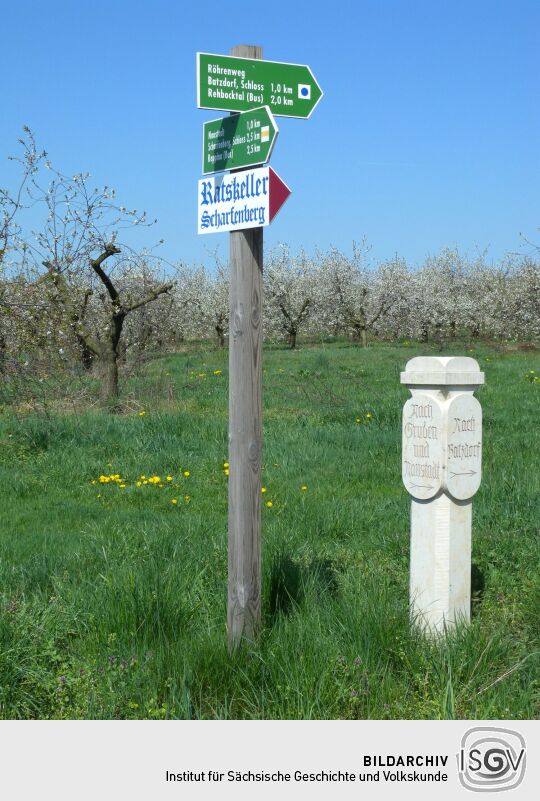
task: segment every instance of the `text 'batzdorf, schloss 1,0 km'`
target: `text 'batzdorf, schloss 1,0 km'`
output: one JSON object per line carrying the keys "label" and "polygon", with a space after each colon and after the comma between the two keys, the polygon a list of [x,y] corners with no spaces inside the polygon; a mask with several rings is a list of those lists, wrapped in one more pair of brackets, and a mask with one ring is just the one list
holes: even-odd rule
{"label": "text 'batzdorf, schloss 1,0 km'", "polygon": [[197,104],[199,108],[206,108],[233,111],[246,111],[258,106],[267,105],[274,115],[302,118],[308,118],[321,98],[323,93],[310,68],[306,65],[302,65],[204,53],[197,53]]}

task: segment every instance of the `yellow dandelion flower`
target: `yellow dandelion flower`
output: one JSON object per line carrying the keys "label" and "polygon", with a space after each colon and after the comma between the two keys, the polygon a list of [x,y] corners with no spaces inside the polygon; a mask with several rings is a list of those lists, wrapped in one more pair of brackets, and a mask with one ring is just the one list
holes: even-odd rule
{"label": "yellow dandelion flower", "polygon": [[184,500],[187,504],[191,499],[189,495],[185,495],[184,498]]}
{"label": "yellow dandelion flower", "polygon": [[227,468],[225,469],[223,470],[225,471],[223,471],[226,476],[230,475],[229,474],[229,469]]}
{"label": "yellow dandelion flower", "polygon": [[366,415],[366,416],[368,419],[372,418],[372,413],[370,412],[369,411]]}
{"label": "yellow dandelion flower", "polygon": [[91,483],[93,485],[94,485],[98,482],[96,480],[92,480]]}
{"label": "yellow dandelion flower", "polygon": [[173,480],[173,477],[171,475],[167,475],[166,480],[169,482]]}
{"label": "yellow dandelion flower", "polygon": [[306,491],[308,490],[308,486],[304,484],[300,487],[301,491]]}
{"label": "yellow dandelion flower", "polygon": [[265,493],[267,492],[267,488],[263,486],[262,488],[261,486],[261,493]]}
{"label": "yellow dandelion flower", "polygon": [[142,480],[146,479],[146,476],[145,475],[141,475],[140,478]]}
{"label": "yellow dandelion flower", "polygon": [[142,482],[140,480],[136,482],[136,486],[138,487],[142,486]]}
{"label": "yellow dandelion flower", "polygon": [[184,477],[188,477],[190,476],[190,472],[189,470],[185,470],[183,473]]}
{"label": "yellow dandelion flower", "polygon": [[171,501],[172,505],[177,505],[178,501],[176,498],[171,499]]}
{"label": "yellow dandelion flower", "polygon": [[224,468],[228,468],[229,467],[229,463],[228,462],[224,462],[223,465]]}
{"label": "yellow dandelion flower", "polygon": [[356,423],[360,423],[361,422],[361,418],[356,418]]}
{"label": "yellow dandelion flower", "polygon": [[118,486],[120,487],[118,488],[125,488],[126,486],[126,484],[122,483],[121,482]]}
{"label": "yellow dandelion flower", "polygon": [[145,485],[146,485],[150,482],[146,479],[142,482],[144,486]]}
{"label": "yellow dandelion flower", "polygon": [[214,370],[213,373],[214,375],[218,376],[222,374],[222,370],[218,369],[219,370]]}
{"label": "yellow dandelion flower", "polygon": [[267,501],[265,504],[266,507],[268,508],[272,508],[273,504],[273,502],[271,501]]}
{"label": "yellow dandelion flower", "polygon": [[137,414],[140,416],[144,416],[146,413],[146,411],[142,410]]}

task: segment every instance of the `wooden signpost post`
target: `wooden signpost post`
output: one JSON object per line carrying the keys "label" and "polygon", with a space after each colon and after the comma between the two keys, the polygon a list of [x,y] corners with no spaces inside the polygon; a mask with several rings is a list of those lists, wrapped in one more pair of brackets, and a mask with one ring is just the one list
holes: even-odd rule
{"label": "wooden signpost post", "polygon": [[228,169],[233,172],[220,178],[212,176],[198,182],[198,230],[200,234],[229,231],[230,243],[229,405],[228,608],[227,619],[229,650],[234,650],[243,639],[254,640],[260,628],[261,608],[261,462],[262,440],[262,303],[263,227],[269,224],[291,192],[271,167],[246,168],[263,163],[269,158],[277,131],[273,115],[308,118],[323,94],[308,66],[262,61],[262,47],[239,45],[231,49],[229,56],[197,53],[197,95],[199,107],[242,112],[231,117],[206,123],[203,132],[203,171],[206,175]]}
{"label": "wooden signpost post", "polygon": [[[230,233],[230,311],[229,334],[229,482],[228,529],[229,533],[228,558],[228,614],[227,619],[229,648],[234,649],[244,636],[251,640],[256,636],[260,627],[261,605],[261,489],[262,415],[262,313],[263,227],[255,227]],[[262,59],[262,48],[240,45],[231,50],[231,56]]]}

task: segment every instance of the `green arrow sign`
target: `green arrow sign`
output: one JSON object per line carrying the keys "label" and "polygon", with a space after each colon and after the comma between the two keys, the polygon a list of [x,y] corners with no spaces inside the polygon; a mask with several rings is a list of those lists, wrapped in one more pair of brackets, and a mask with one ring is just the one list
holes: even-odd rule
{"label": "green arrow sign", "polygon": [[278,131],[272,114],[267,106],[204,123],[203,130],[203,174],[206,174],[256,165],[264,163],[269,159]]}
{"label": "green arrow sign", "polygon": [[302,118],[308,118],[322,96],[322,91],[309,67],[302,65],[203,53],[197,53],[197,104],[199,108],[206,108],[233,111],[244,111],[266,104],[274,115]]}

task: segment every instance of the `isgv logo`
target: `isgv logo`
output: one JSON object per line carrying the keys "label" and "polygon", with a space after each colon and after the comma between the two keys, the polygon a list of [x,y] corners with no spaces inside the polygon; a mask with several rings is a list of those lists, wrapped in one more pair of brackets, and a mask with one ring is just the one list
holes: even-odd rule
{"label": "isgv logo", "polygon": [[457,755],[459,778],[461,783],[466,789],[479,792],[495,792],[509,790],[518,786],[524,778],[526,763],[526,745],[523,736],[518,732],[508,729],[493,727],[475,727],[468,730],[462,738],[460,751]]}

